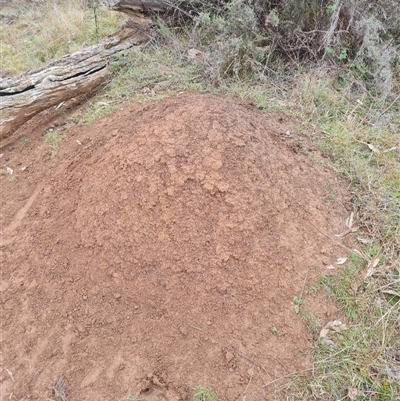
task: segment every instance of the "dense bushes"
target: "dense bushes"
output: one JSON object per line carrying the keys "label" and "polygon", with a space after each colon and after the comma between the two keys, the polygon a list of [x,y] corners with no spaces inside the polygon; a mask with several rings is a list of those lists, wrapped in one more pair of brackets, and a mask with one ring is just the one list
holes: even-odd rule
{"label": "dense bushes", "polygon": [[206,45],[205,69],[214,83],[228,74],[257,74],[275,70],[283,61],[298,65],[322,63],[330,65],[351,67],[352,71],[362,79],[375,94],[384,98],[390,93],[393,73],[399,70],[399,60],[398,51],[400,44],[400,9],[397,0],[237,0],[230,1],[212,0],[204,2],[193,0],[185,0],[179,5],[194,16],[195,35],[192,40],[197,46]]}

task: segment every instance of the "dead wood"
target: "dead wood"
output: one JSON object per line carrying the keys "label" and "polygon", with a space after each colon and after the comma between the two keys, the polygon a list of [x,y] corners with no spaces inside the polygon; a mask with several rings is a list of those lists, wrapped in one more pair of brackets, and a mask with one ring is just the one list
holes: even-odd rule
{"label": "dead wood", "polygon": [[71,54],[54,61],[42,68],[24,73],[17,76],[0,79],[0,140],[12,134],[20,126],[36,114],[48,108],[78,95],[89,92],[106,80],[108,70],[107,65],[112,57],[130,47],[141,42],[145,39],[144,34],[138,35],[135,29],[126,28],[105,39],[101,44],[92,46],[82,51]]}

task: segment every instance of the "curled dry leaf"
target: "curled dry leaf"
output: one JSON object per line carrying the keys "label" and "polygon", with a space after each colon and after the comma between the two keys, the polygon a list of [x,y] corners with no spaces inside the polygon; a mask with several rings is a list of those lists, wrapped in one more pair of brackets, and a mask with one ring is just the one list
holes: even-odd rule
{"label": "curled dry leaf", "polygon": [[369,263],[370,267],[375,268],[379,263],[380,258],[378,257],[374,259]]}
{"label": "curled dry leaf", "polygon": [[365,259],[365,255],[357,249],[354,249],[353,247],[352,252],[354,253],[360,257],[364,259]]}
{"label": "curled dry leaf", "polygon": [[344,264],[347,260],[347,258],[337,258],[336,264],[339,265],[340,265]]}
{"label": "curled dry leaf", "polygon": [[352,233],[358,231],[359,227],[358,226],[354,226],[354,227],[348,229],[342,233],[340,234],[335,234],[335,237],[343,237],[350,233]]}
{"label": "curled dry leaf", "polygon": [[328,334],[330,330],[337,332],[342,332],[348,329],[347,325],[338,320],[334,320],[327,323],[320,332],[320,338],[325,338]]}
{"label": "curled dry leaf", "polygon": [[326,338],[322,338],[322,343],[330,347],[334,348],[336,345],[336,344],[333,340]]}
{"label": "curled dry leaf", "polygon": [[332,265],[329,265],[325,267],[330,270],[332,270],[336,268]]}
{"label": "curled dry leaf", "polygon": [[370,277],[375,274],[378,270],[377,271],[376,267],[379,263],[379,257],[376,258],[370,261],[368,265],[368,269],[365,275],[364,279],[366,279]]}
{"label": "curled dry leaf", "polygon": [[383,153],[387,153],[392,151],[397,150],[398,147],[394,147],[387,149],[382,152]]}
{"label": "curled dry leaf", "polygon": [[60,109],[65,103],[65,101],[63,101],[56,106],[56,110]]}
{"label": "curled dry leaf", "polygon": [[76,140],[76,141],[78,145],[82,145],[82,143],[78,140]]}
{"label": "curled dry leaf", "polygon": [[12,175],[13,173],[13,169],[9,167],[6,167],[6,170],[8,174]]}
{"label": "curled dry leaf", "polygon": [[400,298],[400,292],[397,292],[393,290],[387,289],[389,290],[383,290],[382,292],[386,294],[393,295]]}
{"label": "curled dry leaf", "polygon": [[321,338],[325,338],[328,334],[330,329],[328,328],[323,328],[320,332],[319,337]]}
{"label": "curled dry leaf", "polygon": [[373,243],[373,239],[369,239],[360,237],[357,237],[357,240],[361,243],[367,245],[371,244]]}
{"label": "curled dry leaf", "polygon": [[346,223],[345,223],[348,228],[351,228],[353,224],[354,212],[351,212],[350,216],[346,219]]}
{"label": "curled dry leaf", "polygon": [[355,388],[348,388],[348,392],[347,397],[352,401],[356,400],[358,396],[364,396],[364,393]]}
{"label": "curled dry leaf", "polygon": [[367,143],[367,145],[371,151],[373,151],[375,153],[380,153],[380,151],[373,145],[369,143]]}
{"label": "curled dry leaf", "polygon": [[201,53],[201,51],[197,49],[193,48],[192,48],[190,49],[189,49],[187,53],[188,57],[189,58],[194,59],[198,57]]}

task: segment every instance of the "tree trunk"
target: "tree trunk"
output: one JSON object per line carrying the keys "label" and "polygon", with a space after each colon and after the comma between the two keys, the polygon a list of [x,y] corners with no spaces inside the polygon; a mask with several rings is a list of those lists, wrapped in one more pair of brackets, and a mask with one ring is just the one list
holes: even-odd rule
{"label": "tree trunk", "polygon": [[107,64],[112,56],[144,40],[145,36],[138,37],[131,28],[125,28],[105,40],[100,44],[90,47],[81,52],[74,53],[52,62],[43,68],[27,72],[18,76],[0,79],[0,139],[7,137],[25,122],[38,113],[54,105],[83,93],[91,91],[105,80],[107,76]]}

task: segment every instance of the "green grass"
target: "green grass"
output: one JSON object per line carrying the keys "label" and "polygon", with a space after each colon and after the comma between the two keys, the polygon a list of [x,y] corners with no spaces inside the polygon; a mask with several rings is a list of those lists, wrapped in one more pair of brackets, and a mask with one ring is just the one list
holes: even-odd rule
{"label": "green grass", "polygon": [[129,395],[126,401],[143,401],[143,398],[141,398],[133,394],[132,394],[130,395]]}
{"label": "green grass", "polygon": [[194,397],[196,401],[218,401],[218,398],[217,394],[214,390],[210,388],[200,387],[195,387],[194,390]]}
{"label": "green grass", "polygon": [[62,136],[57,132],[59,131],[51,131],[44,135],[44,142],[49,145],[52,150],[51,153],[50,157],[51,159],[55,158],[57,154],[62,140]]}
{"label": "green grass", "polygon": [[132,101],[162,100],[179,92],[188,90],[195,91],[202,91],[205,87],[196,81],[195,69],[191,62],[179,61],[171,51],[158,47],[141,48],[136,47],[118,57],[111,63],[111,72],[113,79],[89,103],[84,113],[73,117],[79,119],[82,124],[92,124],[98,119],[105,116],[123,104]]}

